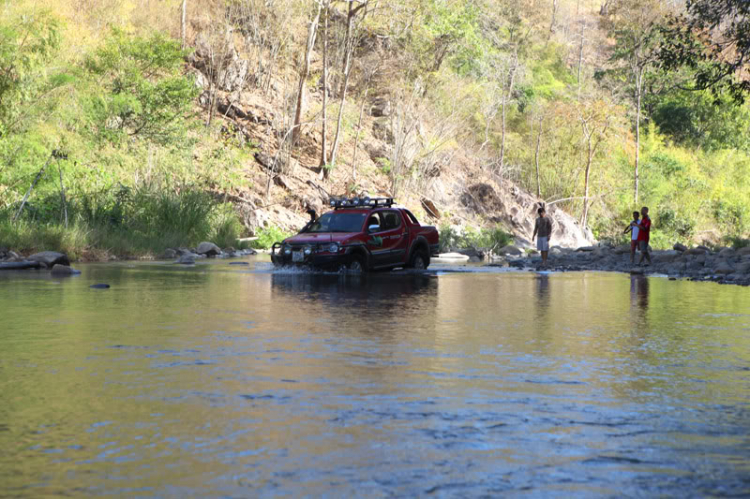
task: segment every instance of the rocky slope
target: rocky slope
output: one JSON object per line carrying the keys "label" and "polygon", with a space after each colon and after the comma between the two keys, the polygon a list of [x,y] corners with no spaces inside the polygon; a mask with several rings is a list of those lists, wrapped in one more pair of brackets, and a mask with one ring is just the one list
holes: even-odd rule
{"label": "rocky slope", "polygon": [[[404,180],[395,196],[398,202],[410,208],[422,222],[441,226],[450,225],[460,229],[466,227],[501,227],[515,236],[521,247],[529,246],[539,201],[513,183],[484,168],[478,155],[472,152],[471,146],[458,145],[424,153],[438,134],[447,134],[437,119],[420,118],[411,123],[412,135],[398,138],[403,121],[387,88],[374,88],[362,102],[351,102],[350,106],[361,116],[357,126],[346,135],[340,146],[338,166],[324,180],[319,168],[320,126],[314,116],[302,129],[299,144],[291,152],[285,143],[290,117],[290,96],[293,92],[295,72],[289,67],[288,78],[275,77],[263,89],[248,84],[253,78],[250,65],[239,50],[232,45],[221,71],[212,71],[207,38],[196,25],[195,51],[190,60],[190,68],[203,92],[199,100],[204,109],[215,103],[216,119],[223,120],[225,133],[256,145],[255,161],[248,162],[244,172],[249,188],[235,191],[221,190],[217,195],[236,204],[245,226],[252,233],[263,227],[275,225],[292,232],[305,224],[307,208],[324,210],[330,196],[377,195],[394,196],[392,179],[385,170],[398,140],[402,148],[405,139],[414,151],[421,151],[420,161],[410,178]],[[583,230],[573,217],[553,206],[548,210],[555,223],[552,244],[571,248],[594,244],[592,233]],[[308,109],[321,109],[323,88],[309,88]],[[329,148],[335,129],[335,118],[329,116]],[[320,56],[313,53],[313,67],[320,64]],[[357,95],[356,82],[350,94]]]}

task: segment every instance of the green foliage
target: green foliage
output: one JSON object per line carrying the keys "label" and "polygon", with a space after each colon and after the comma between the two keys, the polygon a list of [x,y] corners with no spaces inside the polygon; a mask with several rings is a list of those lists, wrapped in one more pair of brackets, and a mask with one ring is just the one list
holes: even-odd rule
{"label": "green foliage", "polygon": [[140,136],[159,143],[165,143],[184,130],[183,118],[189,113],[193,100],[197,95],[197,89],[190,80],[180,73],[186,53],[180,48],[179,42],[157,33],[146,38],[129,36],[122,30],[114,29],[109,35],[105,44],[86,60],[85,67],[89,73],[103,83],[103,92],[90,94],[87,109],[90,122],[99,136],[116,143],[128,136]]}
{"label": "green foliage", "polygon": [[19,127],[24,114],[28,113],[28,109],[52,83],[60,84],[60,80],[52,81],[47,78],[45,65],[51,61],[60,44],[59,23],[48,13],[28,13],[30,14],[0,20],[0,138],[4,137],[11,129]]}
{"label": "green foliage", "polygon": [[62,225],[59,216],[59,205],[52,209],[53,201],[40,204],[48,208],[25,211],[19,223],[11,225],[9,210],[0,219],[2,242],[22,251],[39,250],[63,250],[77,256],[90,247],[107,249],[116,254],[125,255],[144,253],[158,254],[168,247],[194,246],[205,240],[211,240],[222,247],[234,246],[242,231],[241,224],[230,205],[218,204],[203,191],[192,188],[184,188],[177,191],[121,188],[91,194],[71,203],[68,207],[71,225],[68,229]]}
{"label": "green foliage", "polygon": [[734,249],[741,249],[750,246],[750,239],[737,237],[727,237],[726,240]]}
{"label": "green foliage", "polygon": [[251,242],[252,249],[270,249],[274,243],[279,242],[293,235],[292,233],[287,232],[275,225],[271,225],[271,226],[260,228],[256,231],[256,235],[257,239]]}
{"label": "green foliage", "polygon": [[476,229],[469,227],[462,231],[456,229],[446,224],[440,227],[439,232],[440,237],[439,244],[439,248],[440,252],[448,252],[453,250],[472,249],[498,249],[512,243],[514,240],[513,236],[502,229],[498,227],[491,229]]}
{"label": "green foliage", "polygon": [[746,105],[737,105],[727,97],[720,97],[720,104],[707,92],[672,91],[664,95],[659,95],[652,98],[652,117],[662,133],[669,135],[675,142],[691,147],[696,147],[712,150],[731,148],[750,150],[750,107]]}

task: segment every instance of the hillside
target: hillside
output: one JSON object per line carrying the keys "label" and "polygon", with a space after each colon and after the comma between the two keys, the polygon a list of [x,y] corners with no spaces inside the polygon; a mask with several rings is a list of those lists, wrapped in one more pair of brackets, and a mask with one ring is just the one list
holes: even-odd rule
{"label": "hillside", "polygon": [[[651,30],[651,24],[636,26],[620,2],[557,1],[511,0],[460,2],[429,0],[348,2],[167,0],[27,1],[0,4],[0,159],[0,243],[23,250],[62,248],[80,257],[157,255],[168,246],[192,245],[209,238],[224,246],[235,246],[237,236],[256,236],[261,246],[304,224],[309,206],[321,210],[330,196],[390,195],[413,210],[421,220],[441,226],[449,234],[462,233],[461,244],[493,246],[493,233],[506,230],[522,242],[530,238],[536,206],[545,202],[559,224],[553,240],[564,246],[583,246],[595,239],[616,241],[633,208],[647,203],[655,214],[655,246],[668,246],[677,241],[719,244],[728,236],[740,241],[750,228],[748,106],[667,87],[670,76],[648,65],[632,80],[623,48],[632,35]],[[640,116],[634,112],[633,85],[641,89]],[[633,162],[639,164],[639,193],[633,193]],[[655,6],[650,6],[651,21],[667,15]]]}

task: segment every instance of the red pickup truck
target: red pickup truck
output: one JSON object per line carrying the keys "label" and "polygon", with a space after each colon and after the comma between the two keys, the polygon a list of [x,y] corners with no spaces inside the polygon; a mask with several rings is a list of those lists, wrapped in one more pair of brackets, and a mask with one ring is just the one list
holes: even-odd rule
{"label": "red pickup truck", "polygon": [[398,267],[425,269],[430,265],[430,257],[438,254],[439,238],[437,228],[430,226],[421,226],[414,215],[406,208],[394,206],[392,198],[356,198],[330,201],[334,209],[318,218],[313,218],[300,233],[273,245],[271,256],[274,266],[305,266],[335,270],[345,268],[354,272],[391,269]]}

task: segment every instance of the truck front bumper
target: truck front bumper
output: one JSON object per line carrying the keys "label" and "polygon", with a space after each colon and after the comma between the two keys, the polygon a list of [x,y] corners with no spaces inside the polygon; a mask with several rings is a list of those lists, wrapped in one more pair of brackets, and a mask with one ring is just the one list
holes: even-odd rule
{"label": "truck front bumper", "polygon": [[329,253],[312,252],[311,254],[302,254],[302,259],[295,261],[293,256],[294,252],[284,253],[280,243],[277,243],[272,246],[271,257],[272,263],[278,267],[309,267],[330,270],[338,270],[349,263],[350,257],[350,251],[345,250],[335,254]]}

